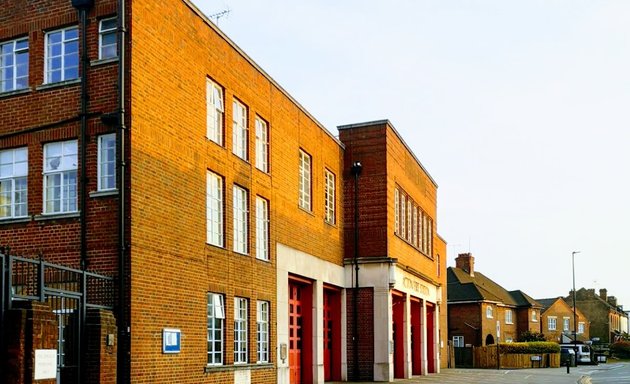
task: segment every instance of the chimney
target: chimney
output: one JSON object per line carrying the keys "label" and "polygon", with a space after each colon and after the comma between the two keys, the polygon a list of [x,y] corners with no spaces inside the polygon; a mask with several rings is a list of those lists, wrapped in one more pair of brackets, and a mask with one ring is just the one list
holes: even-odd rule
{"label": "chimney", "polygon": [[601,299],[605,301],[607,301],[607,289],[603,288],[604,289],[599,289],[599,294]]}
{"label": "chimney", "polygon": [[615,296],[609,296],[607,299],[608,304],[610,304],[612,306],[617,307],[617,300]]}
{"label": "chimney", "polygon": [[459,254],[457,258],[455,259],[456,263],[456,267],[461,269],[468,273],[469,273],[470,276],[474,276],[474,258],[471,253],[461,253],[463,254]]}

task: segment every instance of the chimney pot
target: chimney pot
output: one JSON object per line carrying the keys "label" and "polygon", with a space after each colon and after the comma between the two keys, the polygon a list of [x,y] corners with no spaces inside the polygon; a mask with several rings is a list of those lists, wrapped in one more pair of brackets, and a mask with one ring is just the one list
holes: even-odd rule
{"label": "chimney pot", "polygon": [[456,263],[456,267],[463,270],[468,273],[469,273],[470,276],[474,276],[474,258],[471,253],[461,253],[463,254],[459,254],[457,258],[455,259]]}

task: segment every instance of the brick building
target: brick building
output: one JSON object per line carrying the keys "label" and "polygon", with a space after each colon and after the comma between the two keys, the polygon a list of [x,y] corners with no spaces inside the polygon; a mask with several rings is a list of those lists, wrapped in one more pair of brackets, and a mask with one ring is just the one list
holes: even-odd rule
{"label": "brick building", "polygon": [[556,298],[538,299],[535,300],[543,306],[541,315],[540,332],[544,334],[547,340],[559,342],[564,342],[573,341],[574,330],[577,335],[577,341],[583,341],[589,340],[590,321],[576,306],[575,317],[577,321],[577,326],[575,326],[573,309],[572,305],[570,305],[561,297]]}
{"label": "brick building", "polygon": [[[188,0],[149,2],[133,0],[35,0],[31,6],[22,1],[8,0],[0,10],[0,244],[12,246],[2,266],[11,264],[9,253],[35,257],[83,273],[88,270],[113,279],[105,288],[118,329],[116,336],[109,315],[90,316],[101,320],[97,337],[63,344],[56,334],[58,355],[70,351],[79,357],[71,366],[58,359],[60,382],[143,383],[169,382],[188,383],[308,383],[364,377],[375,381],[435,372],[444,364],[446,313],[441,307],[446,300],[445,243],[436,233],[436,184],[388,122],[340,127],[340,140],[328,131]],[[359,183],[359,258],[354,258],[354,177],[352,163],[363,162]],[[59,316],[84,310],[79,302],[89,291],[77,292],[74,305],[50,310]],[[356,319],[361,328],[357,345],[351,339]],[[87,370],[88,361],[99,367],[98,381]],[[95,358],[87,352],[109,353],[114,359]],[[359,264],[359,288],[355,290],[355,265]],[[55,286],[79,283],[56,279]],[[2,273],[3,292],[8,281]]]}
{"label": "brick building", "polygon": [[[589,289],[581,288],[576,291],[576,307],[590,320],[590,332],[589,336],[592,338],[598,338],[600,343],[613,343],[619,335],[626,331],[628,322],[628,315],[618,303],[616,297],[607,295],[607,289],[600,289],[597,295],[594,289]],[[573,297],[572,290],[568,296],[563,299],[567,302],[572,303]]]}
{"label": "brick building", "polygon": [[516,341],[524,331],[540,332],[540,312],[542,305],[520,290],[509,291],[474,269],[474,257],[469,253],[459,255],[456,259],[456,267],[449,267],[447,272],[448,286],[448,336],[455,347],[491,345],[500,342],[507,342]]}

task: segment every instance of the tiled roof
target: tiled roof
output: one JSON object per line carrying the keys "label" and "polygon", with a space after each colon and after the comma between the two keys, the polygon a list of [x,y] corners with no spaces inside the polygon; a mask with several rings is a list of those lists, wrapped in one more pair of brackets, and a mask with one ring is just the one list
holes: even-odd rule
{"label": "tiled roof", "polygon": [[522,291],[520,290],[515,290],[509,292],[512,297],[514,298],[517,303],[518,306],[525,306],[541,308],[543,307],[541,303],[538,302]]}
{"label": "tiled roof", "polygon": [[562,299],[562,297],[556,297],[554,298],[536,299],[536,301],[542,305],[543,309],[544,310],[545,310],[553,305],[558,299]]}

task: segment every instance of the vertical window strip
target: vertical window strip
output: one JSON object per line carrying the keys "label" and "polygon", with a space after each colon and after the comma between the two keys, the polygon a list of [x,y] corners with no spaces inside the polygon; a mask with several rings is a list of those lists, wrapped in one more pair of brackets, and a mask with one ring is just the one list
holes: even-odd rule
{"label": "vertical window strip", "polygon": [[256,257],[259,259],[269,261],[269,216],[268,201],[265,199],[260,197],[256,197]]}
{"label": "vertical window strip", "polygon": [[418,215],[418,208],[414,203],[413,205],[413,219],[412,217],[413,233],[412,244],[416,247],[417,247],[418,231],[417,219]]}
{"label": "vertical window strip", "polygon": [[257,304],[257,363],[269,363],[269,302],[265,301],[258,301]]}
{"label": "vertical window strip", "polygon": [[412,227],[412,202],[410,198],[408,198],[407,203],[407,221],[408,219],[407,226],[407,232],[406,237],[407,241],[411,241],[413,228]]}
{"label": "vertical window strip", "polygon": [[234,297],[234,363],[237,364],[247,363],[247,299],[238,297]]}
{"label": "vertical window strip", "polygon": [[28,38],[23,38],[0,44],[0,92],[7,92],[28,88],[29,62],[29,45]]}
{"label": "vertical window strip", "polygon": [[310,211],[311,209],[311,157],[304,151],[300,150],[299,175],[299,206],[304,209]]}
{"label": "vertical window strip", "polygon": [[266,122],[257,116],[256,118],[256,167],[263,172],[268,173],[268,149],[269,145],[268,136],[268,126]]}
{"label": "vertical window strip", "polygon": [[105,59],[117,57],[117,17],[112,18],[104,19],[100,21],[99,26],[99,59]]}
{"label": "vertical window strip", "polygon": [[208,171],[207,176],[207,218],[207,241],[208,243],[216,246],[223,247],[223,216],[223,179],[218,175]]}
{"label": "vertical window strip", "polygon": [[207,349],[208,357],[207,361],[208,365],[223,365],[223,354],[224,326],[225,312],[223,296],[215,293],[208,293],[207,310]]}
{"label": "vertical window strip", "polygon": [[233,211],[234,217],[233,221],[234,227],[234,246],[233,250],[238,253],[247,254],[248,250],[248,207],[247,190],[235,185],[233,188]]}
{"label": "vertical window strip", "polygon": [[207,78],[206,89],[206,107],[207,119],[206,123],[207,127],[207,135],[208,139],[222,146],[223,144],[223,124],[224,112],[223,89],[211,80]]}
{"label": "vertical window strip", "polygon": [[247,131],[247,110],[245,106],[234,99],[233,106],[233,153],[244,160],[248,160],[247,153],[247,140],[248,136]]}
{"label": "vertical window strip", "polygon": [[116,190],[116,134],[110,134],[99,136],[98,141],[98,176],[97,188],[99,191]]}
{"label": "vertical window strip", "polygon": [[25,147],[14,149],[4,150],[0,151],[0,219],[6,218],[27,217],[27,187],[28,165],[28,149]]}
{"label": "vertical window strip", "polygon": [[405,237],[406,231],[406,198],[405,194],[401,194],[400,218],[401,224],[401,229],[400,233],[403,238]]}
{"label": "vertical window strip", "polygon": [[397,187],[395,190],[394,197],[395,202],[394,207],[394,230],[395,234],[400,234],[400,214],[399,210],[400,198],[400,192]]}
{"label": "vertical window strip", "polygon": [[326,181],[325,190],[325,221],[333,225],[336,221],[335,214],[335,199],[336,195],[335,186],[335,175],[331,172],[325,169],[325,183]]}

